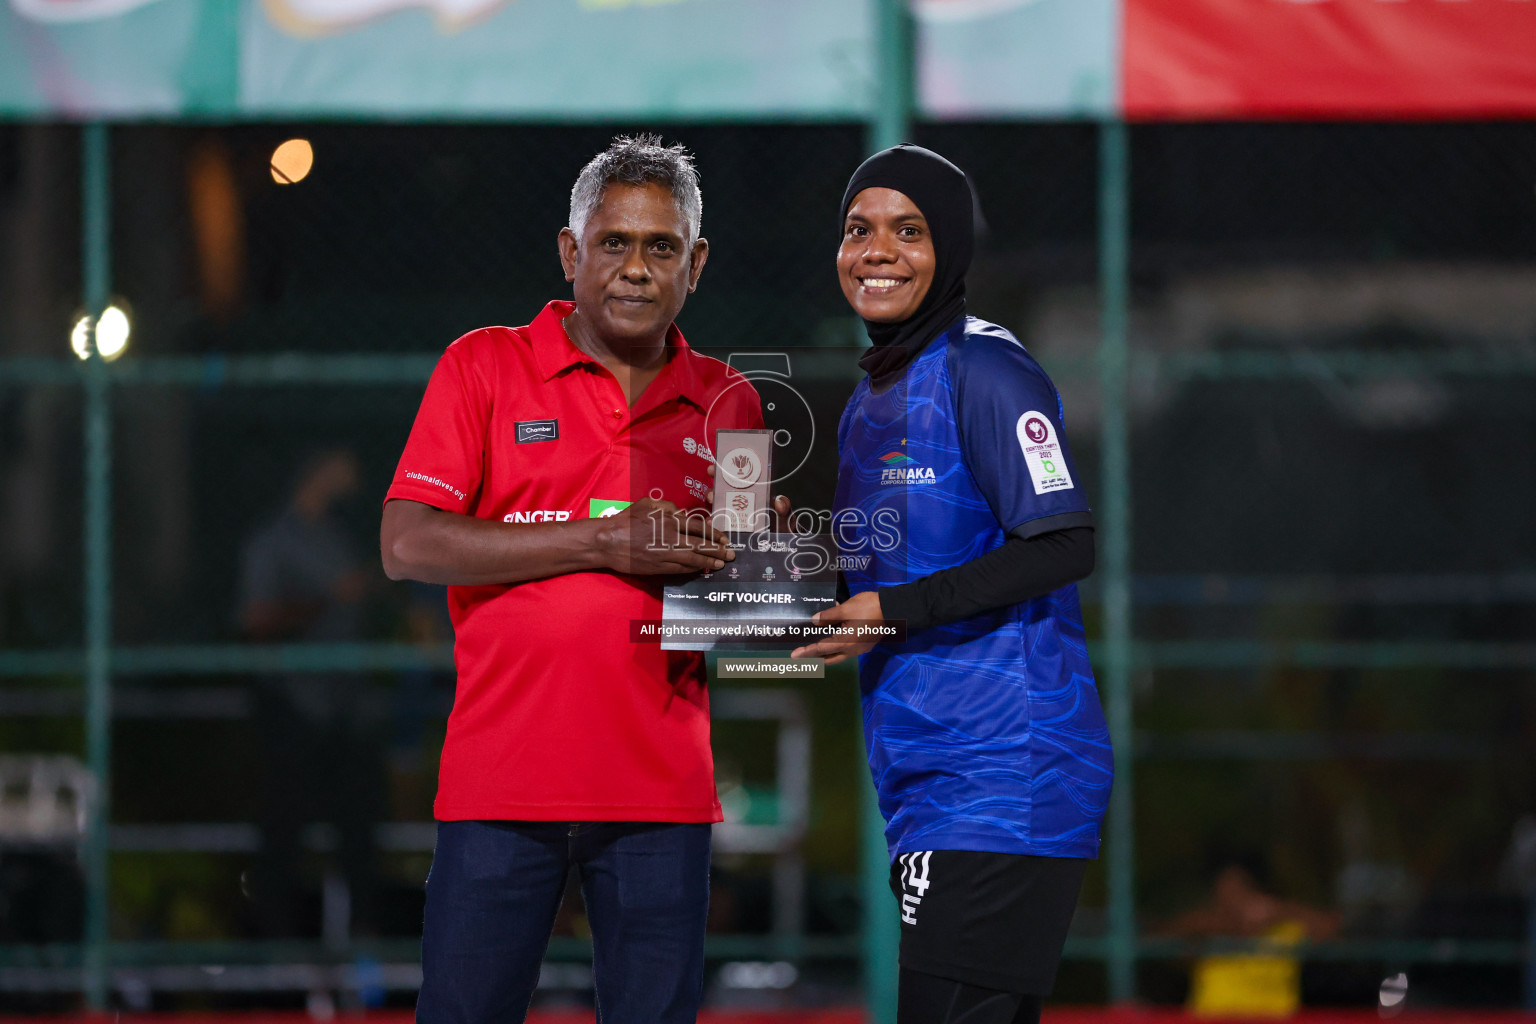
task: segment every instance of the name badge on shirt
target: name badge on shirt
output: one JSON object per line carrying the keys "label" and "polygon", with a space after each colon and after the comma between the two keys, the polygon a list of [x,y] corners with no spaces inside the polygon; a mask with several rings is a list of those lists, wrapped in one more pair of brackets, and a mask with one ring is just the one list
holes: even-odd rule
{"label": "name badge on shirt", "polygon": [[558,439],[558,419],[548,419],[546,420],[522,421],[516,422],[516,443],[520,444],[547,441]]}

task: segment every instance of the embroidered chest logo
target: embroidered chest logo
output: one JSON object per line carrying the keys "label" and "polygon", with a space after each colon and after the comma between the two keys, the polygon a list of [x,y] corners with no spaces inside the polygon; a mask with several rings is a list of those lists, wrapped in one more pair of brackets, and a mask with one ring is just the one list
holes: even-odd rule
{"label": "embroidered chest logo", "polygon": [[558,420],[553,418],[544,420],[522,421],[516,421],[516,444],[522,444],[556,440],[559,436],[558,429]]}
{"label": "embroidered chest logo", "polygon": [[880,482],[882,486],[901,485],[917,485],[932,484],[936,482],[934,470],[930,467],[923,467],[902,451],[894,450],[879,457],[883,466]]}

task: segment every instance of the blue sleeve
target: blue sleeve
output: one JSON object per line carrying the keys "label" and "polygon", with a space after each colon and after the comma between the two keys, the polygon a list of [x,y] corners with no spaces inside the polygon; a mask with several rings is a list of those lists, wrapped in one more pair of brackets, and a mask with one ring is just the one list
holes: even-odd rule
{"label": "blue sleeve", "polygon": [[953,342],[947,355],[964,460],[1005,532],[1026,538],[1065,528],[1093,525],[1090,510],[1064,434],[1061,401],[1049,377],[1010,333],[993,325],[973,321],[965,336]]}

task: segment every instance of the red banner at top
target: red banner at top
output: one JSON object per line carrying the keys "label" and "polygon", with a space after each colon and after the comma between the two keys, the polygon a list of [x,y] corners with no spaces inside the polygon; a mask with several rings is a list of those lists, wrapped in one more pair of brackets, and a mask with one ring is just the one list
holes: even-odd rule
{"label": "red banner at top", "polygon": [[1132,119],[1334,118],[1528,117],[1536,113],[1536,0],[1124,0],[1123,111]]}

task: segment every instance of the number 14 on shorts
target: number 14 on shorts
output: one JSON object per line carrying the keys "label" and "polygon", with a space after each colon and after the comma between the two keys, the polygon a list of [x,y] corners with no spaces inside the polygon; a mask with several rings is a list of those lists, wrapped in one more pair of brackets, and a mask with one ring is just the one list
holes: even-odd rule
{"label": "number 14 on shorts", "polygon": [[901,916],[903,923],[916,926],[916,914],[924,896],[930,886],[929,867],[932,851],[919,851],[899,855],[898,860],[902,867],[901,876],[902,893],[901,898]]}

